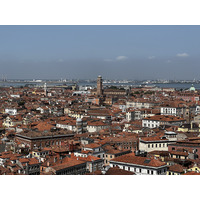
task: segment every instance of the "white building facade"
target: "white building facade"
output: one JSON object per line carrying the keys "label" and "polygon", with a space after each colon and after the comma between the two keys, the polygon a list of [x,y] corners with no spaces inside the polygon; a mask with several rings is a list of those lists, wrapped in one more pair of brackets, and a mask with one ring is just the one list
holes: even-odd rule
{"label": "white building facade", "polygon": [[155,167],[157,166],[151,166],[147,164],[151,162],[151,160],[147,158],[143,158],[145,165],[140,164],[136,163],[130,163],[122,162],[111,160],[110,161],[110,167],[114,167],[118,166],[121,169],[126,170],[132,172],[133,172],[137,175],[166,175],[167,173],[167,168],[168,168],[167,164],[163,163],[165,164]]}

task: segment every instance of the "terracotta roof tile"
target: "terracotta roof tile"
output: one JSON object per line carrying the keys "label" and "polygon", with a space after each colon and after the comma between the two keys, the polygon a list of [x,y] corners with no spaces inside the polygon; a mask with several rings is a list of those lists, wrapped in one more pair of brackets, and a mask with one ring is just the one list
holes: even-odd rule
{"label": "terracotta roof tile", "polygon": [[149,158],[136,156],[135,155],[134,153],[128,153],[130,154],[123,155],[113,159],[111,161],[121,162],[133,164],[140,165],[155,167],[160,167],[166,165],[166,163],[164,162],[162,162],[153,158]]}

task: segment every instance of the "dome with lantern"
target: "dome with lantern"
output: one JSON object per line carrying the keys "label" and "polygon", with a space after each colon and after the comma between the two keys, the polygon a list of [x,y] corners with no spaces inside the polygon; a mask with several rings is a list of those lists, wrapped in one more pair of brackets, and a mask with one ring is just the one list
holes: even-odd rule
{"label": "dome with lantern", "polygon": [[193,84],[192,85],[189,89],[189,91],[196,91],[196,90]]}

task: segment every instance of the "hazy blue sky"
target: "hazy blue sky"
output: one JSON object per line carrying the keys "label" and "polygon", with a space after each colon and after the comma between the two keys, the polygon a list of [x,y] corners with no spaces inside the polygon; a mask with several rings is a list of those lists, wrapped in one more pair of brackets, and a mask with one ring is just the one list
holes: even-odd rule
{"label": "hazy blue sky", "polygon": [[48,78],[65,78],[69,79],[74,78],[95,78],[100,74],[105,78],[124,79],[200,79],[200,26],[126,26],[121,26],[0,26],[0,74],[6,74],[8,79],[29,78],[37,79]]}

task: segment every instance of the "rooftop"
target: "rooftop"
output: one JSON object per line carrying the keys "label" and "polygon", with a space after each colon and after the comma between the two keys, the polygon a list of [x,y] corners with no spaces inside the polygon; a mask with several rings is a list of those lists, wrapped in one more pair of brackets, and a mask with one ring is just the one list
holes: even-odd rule
{"label": "rooftop", "polygon": [[153,158],[149,158],[137,156],[136,157],[134,153],[128,153],[130,154],[123,155],[118,157],[111,160],[110,162],[114,161],[117,162],[129,163],[131,164],[147,166],[152,167],[159,167],[164,166],[167,164],[164,162],[162,162]]}

